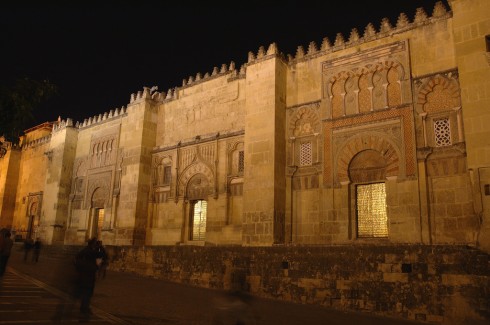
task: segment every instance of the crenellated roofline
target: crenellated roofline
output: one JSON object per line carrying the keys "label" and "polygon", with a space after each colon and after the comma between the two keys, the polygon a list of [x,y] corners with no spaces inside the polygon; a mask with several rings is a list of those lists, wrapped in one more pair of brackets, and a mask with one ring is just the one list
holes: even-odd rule
{"label": "crenellated roofline", "polygon": [[[342,33],[338,33],[333,43],[325,36],[319,48],[314,40],[309,43],[307,49],[299,45],[294,56],[289,54],[285,55],[280,52],[276,43],[270,44],[267,50],[261,45],[256,54],[252,51],[248,52],[247,63],[243,64],[237,72],[234,60],[229,65],[223,63],[220,68],[214,67],[211,73],[207,72],[203,75],[199,72],[194,76],[183,79],[182,85],[171,88],[166,92],[158,92],[158,87],[143,87],[142,91],[131,94],[129,105],[141,100],[149,99],[161,102],[167,102],[178,99],[178,91],[227,75],[229,81],[245,77],[247,66],[274,57],[279,57],[288,64],[292,65],[334,52],[350,48],[365,43],[402,33],[425,25],[429,25],[441,20],[452,18],[452,12],[446,8],[442,1],[437,1],[431,14],[430,18],[422,7],[416,9],[412,22],[404,12],[400,13],[394,27],[386,16],[381,20],[378,30],[371,22],[366,26],[362,35],[356,27],[352,29],[347,40]],[[75,128],[84,128],[127,113],[127,109],[123,106],[122,108],[109,111],[87,119],[82,122],[76,122]]]}

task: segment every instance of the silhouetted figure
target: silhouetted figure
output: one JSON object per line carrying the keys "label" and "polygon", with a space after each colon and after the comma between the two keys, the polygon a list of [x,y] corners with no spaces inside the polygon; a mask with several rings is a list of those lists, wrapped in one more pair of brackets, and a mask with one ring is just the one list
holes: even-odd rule
{"label": "silhouetted figure", "polygon": [[213,325],[252,325],[257,324],[257,316],[251,305],[252,300],[252,296],[245,291],[247,286],[245,276],[242,272],[234,272],[232,279],[232,288],[222,296],[219,298],[215,299],[214,303],[215,313],[212,322]]}
{"label": "silhouetted figure", "polygon": [[32,261],[36,263],[38,262],[41,249],[42,245],[40,238],[36,238],[36,240],[33,245],[33,254]]}
{"label": "silhouetted figure", "polygon": [[109,262],[109,258],[106,250],[102,243],[103,242],[99,240],[98,242],[97,240],[97,249],[96,247],[97,253],[97,263],[98,267],[97,278],[105,278],[106,274],[106,272]]}
{"label": "silhouetted figure", "polygon": [[77,285],[77,290],[76,292],[77,296],[80,300],[80,312],[87,316],[91,314],[90,305],[90,301],[94,291],[96,275],[98,268],[96,262],[97,255],[96,246],[96,239],[94,238],[89,240],[87,246],[76,255],[75,262],[75,267],[78,274]]}
{"label": "silhouetted figure", "polygon": [[3,232],[3,234],[2,238],[0,242],[0,276],[3,276],[5,272],[8,260],[10,256],[13,244],[13,240],[11,238],[11,232],[7,230]]}
{"label": "silhouetted figure", "polygon": [[33,238],[26,238],[24,242],[24,262],[27,262],[28,256],[33,248],[34,242],[32,239]]}

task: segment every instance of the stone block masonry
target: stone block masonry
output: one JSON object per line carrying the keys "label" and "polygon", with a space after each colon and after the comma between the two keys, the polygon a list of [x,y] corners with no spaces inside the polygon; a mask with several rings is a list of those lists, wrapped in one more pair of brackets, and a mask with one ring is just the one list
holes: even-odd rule
{"label": "stone block masonry", "polygon": [[478,324],[490,321],[489,289],[490,285],[489,255],[479,250],[467,246],[439,245],[435,246],[421,245],[405,245],[385,246],[364,245],[360,246],[341,246],[307,247],[301,246],[265,247],[155,246],[151,247],[113,246],[108,247],[112,260],[110,266],[113,270],[135,273],[185,284],[209,288],[230,290],[241,289],[257,296],[301,303],[315,304],[344,311],[369,313],[383,316],[441,324]]}

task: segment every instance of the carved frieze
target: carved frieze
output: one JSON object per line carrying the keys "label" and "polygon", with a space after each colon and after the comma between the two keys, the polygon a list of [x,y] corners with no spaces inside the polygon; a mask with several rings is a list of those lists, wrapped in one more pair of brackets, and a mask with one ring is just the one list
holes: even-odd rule
{"label": "carved frieze", "polygon": [[323,98],[324,108],[323,117],[330,119],[342,118],[346,116],[361,114],[390,107],[395,107],[412,102],[409,64],[408,43],[404,40],[391,44],[323,62],[322,66],[323,76]]}
{"label": "carved frieze", "polygon": [[[199,162],[190,166],[184,170],[179,178],[179,196],[183,196],[186,191],[187,188],[190,183],[189,182],[194,176],[199,174],[202,175],[198,178],[204,183],[201,184],[206,184],[208,190],[204,192],[200,190],[200,193],[204,194],[205,193],[215,195],[214,173],[208,166],[201,162]],[[204,188],[201,185],[199,188],[200,189]]]}

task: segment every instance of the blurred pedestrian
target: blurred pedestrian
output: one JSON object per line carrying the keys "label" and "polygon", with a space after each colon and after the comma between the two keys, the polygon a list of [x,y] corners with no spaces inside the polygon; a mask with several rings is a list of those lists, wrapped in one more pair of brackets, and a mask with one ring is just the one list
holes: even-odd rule
{"label": "blurred pedestrian", "polygon": [[41,249],[42,245],[41,241],[39,237],[37,237],[36,240],[33,245],[33,252],[32,261],[36,263],[38,262]]}
{"label": "blurred pedestrian", "polygon": [[232,281],[230,290],[226,292],[220,297],[214,300],[214,313],[212,321],[212,325],[253,325],[257,324],[257,320],[258,318],[254,309],[251,304],[253,300],[252,296],[246,290],[247,286],[245,274],[239,271],[235,271],[232,275]]}
{"label": "blurred pedestrian", "polygon": [[257,317],[250,303],[252,299],[251,296],[243,292],[237,291],[231,291],[214,300],[214,307],[215,311],[213,316],[212,325],[252,325],[257,324]]}
{"label": "blurred pedestrian", "polygon": [[[64,291],[69,294],[70,299],[60,299],[55,309],[55,312],[51,319],[53,324],[73,322],[73,311],[78,309],[79,289],[79,275],[74,265],[76,259],[73,257],[69,259],[60,259],[59,263],[53,263],[53,269],[50,269],[53,279],[55,279],[60,288],[63,288]],[[80,314],[79,322],[87,321],[85,314]]]}
{"label": "blurred pedestrian", "polygon": [[0,252],[3,244],[3,241],[5,237],[5,235],[8,230],[5,228],[1,228],[0,231]]}
{"label": "blurred pedestrian", "polygon": [[28,256],[33,248],[34,242],[31,237],[27,238],[26,238],[24,242],[24,262],[27,262]]}
{"label": "blurred pedestrian", "polygon": [[0,276],[3,276],[5,272],[8,260],[10,256],[13,244],[13,240],[11,238],[11,233],[9,230],[5,231],[1,241],[0,242]]}
{"label": "blurred pedestrian", "polygon": [[93,238],[88,241],[87,246],[78,253],[75,258],[75,266],[78,274],[77,285],[77,296],[80,300],[80,312],[88,317],[92,313],[90,307],[90,300],[93,295],[95,286],[96,276],[98,268],[96,261],[97,255],[96,246],[97,238]]}
{"label": "blurred pedestrian", "polygon": [[97,266],[98,264],[97,278],[105,278],[106,274],[106,272],[109,262],[108,258],[109,258],[106,250],[102,243],[102,241],[98,240],[97,243]]}

